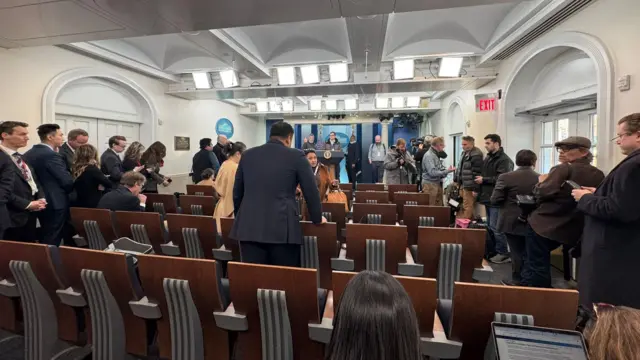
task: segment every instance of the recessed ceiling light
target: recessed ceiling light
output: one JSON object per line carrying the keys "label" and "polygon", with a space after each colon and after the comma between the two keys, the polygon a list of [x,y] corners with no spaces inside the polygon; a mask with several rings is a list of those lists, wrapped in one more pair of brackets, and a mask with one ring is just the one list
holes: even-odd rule
{"label": "recessed ceiling light", "polygon": [[264,101],[258,101],[260,102],[256,102],[257,111],[260,112],[267,112],[268,110],[268,102]]}
{"label": "recessed ceiling light", "polygon": [[357,100],[355,99],[345,99],[344,102],[345,110],[356,110],[357,108]]}
{"label": "recessed ceiling light", "polygon": [[404,106],[404,98],[402,97],[392,97],[391,100],[391,107],[394,108],[403,108]]}
{"label": "recessed ceiling light", "polygon": [[463,61],[463,57],[442,57],[440,63],[438,77],[459,77]]}
{"label": "recessed ceiling light", "polygon": [[302,82],[305,84],[311,84],[318,83],[320,82],[319,75],[318,66],[316,65],[310,65],[306,66],[301,66],[300,69],[302,78]]}
{"label": "recessed ceiling light", "polygon": [[209,74],[205,72],[194,72],[192,74],[196,89],[209,89],[211,88],[211,84]]}
{"label": "recessed ceiling light", "polygon": [[295,85],[296,83],[295,68],[293,67],[279,67],[281,68],[277,68],[278,77],[278,81],[279,85]]}
{"label": "recessed ceiling light", "polygon": [[406,98],[406,106],[409,107],[419,107],[420,105],[420,97],[418,96],[410,96]]}
{"label": "recessed ceiling light", "polygon": [[312,99],[308,101],[309,109],[309,110],[314,111],[320,111],[322,107],[322,101],[319,99]]}
{"label": "recessed ceiling light", "polygon": [[414,79],[414,59],[406,59],[404,60],[398,60],[394,61],[393,66],[393,74],[395,80],[404,79]]}
{"label": "recessed ceiling light", "polygon": [[293,111],[293,101],[291,100],[283,100],[281,104],[282,104],[282,111],[290,112]]}
{"label": "recessed ceiling light", "polygon": [[389,98],[384,98],[380,97],[382,98],[376,98],[375,104],[377,109],[385,109],[389,107]]}
{"label": "recessed ceiling light", "polygon": [[328,99],[326,100],[325,101],[325,109],[328,110],[337,110],[337,100],[333,99]]}
{"label": "recessed ceiling light", "polygon": [[220,72],[220,77],[224,88],[226,88],[238,86],[238,78],[237,73],[233,70],[226,70]]}
{"label": "recessed ceiling light", "polygon": [[349,80],[348,65],[345,63],[335,63],[329,65],[330,79],[331,82],[345,82]]}

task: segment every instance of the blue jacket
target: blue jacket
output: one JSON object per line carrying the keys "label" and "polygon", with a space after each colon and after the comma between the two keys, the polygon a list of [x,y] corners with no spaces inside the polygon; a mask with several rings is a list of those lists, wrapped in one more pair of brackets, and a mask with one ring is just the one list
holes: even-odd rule
{"label": "blue jacket", "polygon": [[290,148],[275,139],[263,145],[250,149],[243,153],[236,174],[233,193],[235,219],[230,238],[240,241],[247,241],[276,244],[302,244],[302,233],[299,221],[299,209],[295,197],[297,185],[300,184],[313,223],[320,224],[322,219],[321,202],[315,178],[309,163],[301,150]]}
{"label": "blue jacket", "polygon": [[39,185],[41,185],[47,202],[47,209],[56,210],[63,210],[69,208],[69,194],[73,191],[74,181],[67,168],[66,162],[63,156],[56,152],[46,145],[42,144],[37,144],[23,155],[23,159],[30,165],[39,181]]}

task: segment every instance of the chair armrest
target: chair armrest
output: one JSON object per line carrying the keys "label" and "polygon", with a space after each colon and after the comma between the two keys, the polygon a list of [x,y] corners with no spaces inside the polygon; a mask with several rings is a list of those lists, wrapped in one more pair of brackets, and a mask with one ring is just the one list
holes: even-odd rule
{"label": "chair armrest", "polygon": [[56,290],[56,293],[60,299],[62,303],[72,307],[86,307],[87,303],[83,293],[77,291],[72,288],[73,287],[69,287],[63,290],[61,289]]}
{"label": "chair armrest", "polygon": [[162,244],[160,246],[163,253],[164,254],[168,256],[179,256],[181,255],[180,248],[171,242],[168,243]]}
{"label": "chair armrest", "polygon": [[403,276],[418,277],[422,277],[424,273],[424,267],[422,264],[408,263],[399,263],[398,266],[398,274]]}
{"label": "chair armrest", "polygon": [[435,358],[458,359],[461,353],[462,343],[447,339],[445,332],[437,311],[436,311],[434,315],[433,337],[421,337],[420,342],[420,347],[422,355]]}
{"label": "chair armrest", "polygon": [[213,254],[213,258],[216,260],[223,261],[232,261],[233,259],[232,253],[231,250],[227,250],[223,244],[220,248],[216,249],[212,249]]}
{"label": "chair armrest", "polygon": [[145,295],[141,300],[137,301],[129,301],[129,305],[134,315],[140,318],[151,320],[156,320],[162,318],[162,313],[161,315],[160,309],[157,303],[149,301],[149,300]]}
{"label": "chair armrest", "polygon": [[346,258],[347,249],[341,249],[338,258],[332,258],[331,261],[331,266],[333,270],[342,271],[353,271],[355,265],[353,260]]}
{"label": "chair armrest", "polygon": [[237,314],[233,305],[234,304],[230,304],[228,308],[223,312],[215,312],[213,313],[215,321],[217,326],[223,329],[230,331],[248,331],[248,323],[246,315]]}
{"label": "chair armrest", "polygon": [[311,340],[319,342],[324,344],[328,344],[331,338],[333,327],[332,323],[333,323],[334,310],[333,305],[333,291],[328,291],[327,298],[322,318],[320,324],[314,323],[309,323],[308,325],[309,337]]}
{"label": "chair armrest", "polygon": [[16,298],[20,296],[18,290],[17,285],[13,282],[10,281],[6,279],[2,279],[4,280],[0,280],[0,295],[11,298]]}
{"label": "chair armrest", "polygon": [[482,268],[475,268],[472,277],[475,280],[479,282],[485,283],[490,281],[493,275],[493,269],[488,265],[483,265]]}

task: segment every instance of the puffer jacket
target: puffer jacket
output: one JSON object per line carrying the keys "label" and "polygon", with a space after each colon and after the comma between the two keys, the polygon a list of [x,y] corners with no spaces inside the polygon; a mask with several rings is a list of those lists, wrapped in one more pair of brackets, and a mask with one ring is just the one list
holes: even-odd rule
{"label": "puffer jacket", "polygon": [[491,206],[491,196],[495,187],[498,177],[502,174],[510,172],[514,170],[514,164],[510,157],[505,153],[502,147],[499,150],[493,153],[488,153],[484,161],[481,175],[483,179],[480,189],[479,197],[478,201],[482,204]]}
{"label": "puffer jacket", "polygon": [[481,187],[480,185],[474,182],[476,176],[482,176],[483,160],[483,153],[479,148],[475,147],[474,148],[463,153],[461,161],[456,170],[454,178],[454,182],[458,183],[464,189],[479,192]]}

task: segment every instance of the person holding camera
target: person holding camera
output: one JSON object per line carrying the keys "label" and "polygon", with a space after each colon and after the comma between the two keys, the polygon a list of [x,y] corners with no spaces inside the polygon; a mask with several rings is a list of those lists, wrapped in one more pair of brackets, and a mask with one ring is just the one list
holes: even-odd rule
{"label": "person holding camera", "polygon": [[520,150],[516,155],[515,161],[518,167],[516,171],[506,173],[499,175],[491,197],[491,205],[500,207],[496,229],[505,235],[511,252],[512,266],[512,280],[503,279],[502,284],[510,286],[519,286],[525,253],[525,244],[526,220],[529,210],[522,207],[518,200],[518,195],[532,195],[534,187],[538,182],[539,174],[534,170],[538,156],[531,150]]}
{"label": "person holding camera", "polygon": [[423,157],[422,166],[422,192],[429,194],[429,204],[431,205],[442,206],[444,194],[442,180],[447,177],[449,173],[454,172],[456,169],[453,165],[447,169],[443,166],[442,156],[445,146],[443,137],[437,137],[432,139],[430,148]]}
{"label": "person holding camera", "polygon": [[389,150],[386,156],[384,164],[384,168],[386,172],[386,176],[387,184],[410,184],[410,174],[416,172],[415,164],[412,155],[406,151],[406,141],[400,137],[396,143],[396,147]]}

